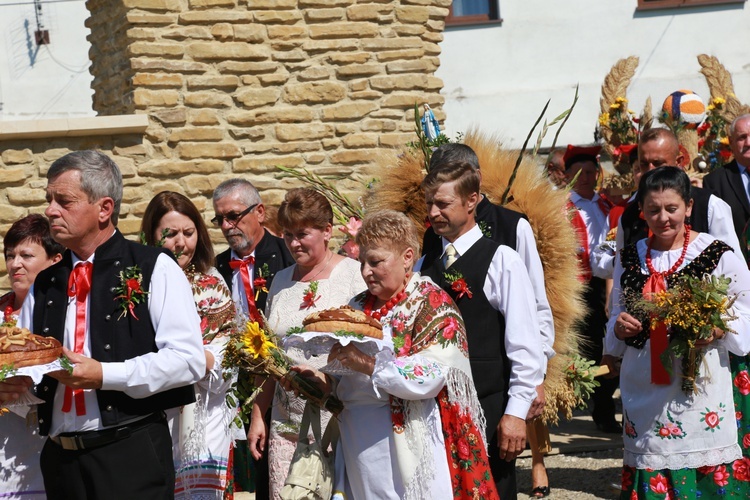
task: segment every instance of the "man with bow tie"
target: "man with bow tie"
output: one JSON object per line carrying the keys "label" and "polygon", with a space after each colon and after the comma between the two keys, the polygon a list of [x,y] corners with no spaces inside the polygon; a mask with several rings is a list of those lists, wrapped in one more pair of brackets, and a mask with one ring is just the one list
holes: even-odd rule
{"label": "man with bow tie", "polygon": [[263,226],[265,215],[265,208],[257,190],[250,182],[243,179],[235,178],[221,183],[213,193],[213,205],[216,216],[211,220],[223,233],[230,248],[217,256],[217,267],[231,290],[237,310],[249,316],[253,315],[255,310],[264,311],[267,293],[273,278],[278,271],[295,263],[283,240],[270,234]]}
{"label": "man with bow tie", "polygon": [[[265,216],[265,209],[257,189],[248,181],[237,177],[223,182],[213,192],[213,206],[216,216],[211,220],[222,231],[230,248],[218,255],[216,259],[216,267],[230,288],[237,311],[251,318],[257,318],[259,313],[264,311],[268,290],[276,273],[295,263],[282,238],[275,237],[263,227]],[[256,473],[256,498],[268,498],[268,465],[266,456],[255,463]],[[247,441],[242,441],[235,449],[235,464],[251,459],[247,446]],[[235,466],[235,479],[242,488],[243,476]]]}
{"label": "man with bow tie", "polygon": [[[53,238],[67,248],[61,261],[39,273],[23,306],[18,325],[59,340],[73,366],[72,372],[53,372],[43,378],[35,392],[45,401],[38,409],[40,434],[49,436],[41,455],[41,467],[49,499],[146,498],[171,498],[174,493],[174,471],[172,459],[172,442],[163,410],[194,402],[193,384],[205,376],[205,359],[201,340],[200,321],[195,308],[190,285],[171,254],[163,249],[145,246],[126,240],[116,228],[122,197],[122,178],[118,167],[107,155],[94,151],[78,151],[56,160],[48,170],[46,194],[48,205],[45,214],[49,219]],[[0,385],[0,402],[15,399],[30,380],[18,377]]]}

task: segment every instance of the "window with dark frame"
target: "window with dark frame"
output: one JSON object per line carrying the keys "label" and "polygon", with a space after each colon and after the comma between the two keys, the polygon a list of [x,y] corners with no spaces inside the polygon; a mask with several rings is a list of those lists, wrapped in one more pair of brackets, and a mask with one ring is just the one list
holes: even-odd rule
{"label": "window with dark frame", "polygon": [[730,4],[744,3],[747,0],[638,0],[637,10],[665,9],[670,8],[676,8],[711,5]]}
{"label": "window with dark frame", "polygon": [[478,24],[489,23],[498,23],[502,22],[499,13],[499,0],[453,0],[449,14],[446,18],[446,25]]}

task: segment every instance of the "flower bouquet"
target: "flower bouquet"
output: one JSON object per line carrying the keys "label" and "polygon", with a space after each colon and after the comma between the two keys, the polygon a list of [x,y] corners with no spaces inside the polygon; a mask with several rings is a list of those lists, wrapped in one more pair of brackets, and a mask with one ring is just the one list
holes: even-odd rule
{"label": "flower bouquet", "polygon": [[696,380],[704,354],[702,348],[696,345],[697,341],[711,339],[715,328],[731,333],[736,333],[728,327],[727,322],[737,318],[732,314],[731,309],[737,297],[729,295],[730,277],[705,274],[702,278],[687,276],[680,277],[676,284],[670,288],[637,301],[636,307],[651,315],[651,330],[655,329],[660,321],[669,328],[669,344],[666,350],[662,353],[661,362],[668,373],[672,374],[672,357],[681,358],[682,378],[682,390],[689,395],[694,393]]}
{"label": "flower bouquet", "polygon": [[602,112],[599,116],[599,133],[615,148],[611,151],[616,170],[622,175],[630,172],[628,157],[629,153],[638,144],[639,130],[638,126],[639,121],[634,112],[627,107],[628,101],[624,96],[618,96],[610,103],[608,111]]}
{"label": "flower bouquet", "polygon": [[[343,411],[343,404],[334,396],[325,394],[317,385],[290,369],[293,363],[279,346],[279,340],[275,333],[266,326],[264,320],[258,321],[252,319],[245,321],[243,325],[232,332],[224,350],[223,367],[229,369],[238,368],[257,375],[270,376],[277,380],[284,378],[289,381],[294,389],[304,398],[336,415]],[[248,398],[240,410],[240,420],[246,420],[251,406],[260,389],[250,390],[246,387],[235,386],[227,396],[230,406],[236,406],[236,398],[243,397]]]}
{"label": "flower bouquet", "polygon": [[699,154],[706,161],[706,170],[711,171],[722,166],[730,161],[732,154],[729,144],[728,127],[730,121],[726,118],[724,106],[726,100],[721,97],[715,97],[707,107],[706,117],[703,123],[698,126],[697,130],[699,138],[698,143]]}

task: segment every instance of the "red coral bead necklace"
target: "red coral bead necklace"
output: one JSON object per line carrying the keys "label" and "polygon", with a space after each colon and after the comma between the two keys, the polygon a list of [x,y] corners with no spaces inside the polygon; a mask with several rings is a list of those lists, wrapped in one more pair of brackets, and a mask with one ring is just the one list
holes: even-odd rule
{"label": "red coral bead necklace", "polygon": [[653,237],[648,240],[647,252],[645,260],[647,268],[650,274],[660,274],[664,277],[667,277],[677,271],[684,261],[686,256],[690,240],[691,225],[685,223],[685,233],[684,242],[681,254],[679,258],[669,270],[662,272],[656,271],[652,264],[651,251]]}
{"label": "red coral bead necklace", "polygon": [[389,299],[382,307],[377,310],[373,311],[373,308],[377,297],[368,292],[363,308],[363,312],[374,319],[379,320],[384,316],[406,297],[406,292],[402,289],[399,293]]}

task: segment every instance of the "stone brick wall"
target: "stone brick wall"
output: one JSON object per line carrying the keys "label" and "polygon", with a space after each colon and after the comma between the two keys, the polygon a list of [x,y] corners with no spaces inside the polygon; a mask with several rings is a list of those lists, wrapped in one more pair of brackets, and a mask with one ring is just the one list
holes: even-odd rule
{"label": "stone brick wall", "polygon": [[[150,124],[143,136],[112,136],[84,139],[54,139],[4,140],[0,132],[0,230],[4,233],[10,223],[25,214],[44,210],[44,175],[50,162],[70,150],[95,147],[113,155],[125,174],[125,195],[120,226],[125,235],[136,235],[142,213],[153,195],[165,189],[186,193],[204,213],[207,221],[212,215],[210,197],[215,186],[229,177],[244,176],[257,186],[266,204],[278,204],[293,181],[281,178],[275,165],[307,168],[319,174],[346,177],[338,184],[346,193],[359,189],[379,151],[414,140],[413,105],[428,102],[439,120],[443,120],[441,80],[435,77],[448,0],[88,0],[89,20],[95,110],[99,115],[148,114]],[[211,234],[218,246],[224,241],[216,229]],[[0,288],[8,283],[0,268]]]}

